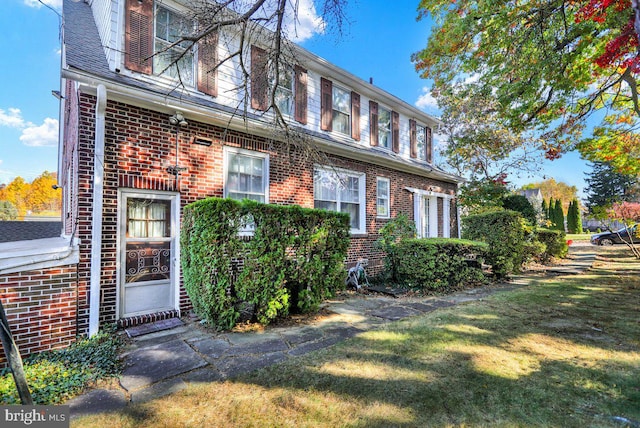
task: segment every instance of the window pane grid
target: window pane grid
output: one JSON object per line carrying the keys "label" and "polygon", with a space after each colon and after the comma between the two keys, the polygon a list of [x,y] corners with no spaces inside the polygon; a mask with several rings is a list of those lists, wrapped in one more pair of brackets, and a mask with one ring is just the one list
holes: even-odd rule
{"label": "window pane grid", "polygon": [[361,192],[360,188],[362,177],[353,175],[343,174],[338,175],[334,172],[316,169],[314,173],[314,208],[347,213],[350,217],[350,228],[358,230],[361,226],[361,221],[360,214],[362,201],[360,200]]}
{"label": "window pane grid", "polygon": [[[153,66],[156,74],[162,73],[174,79],[181,78],[184,83],[192,85],[194,81],[194,74],[193,70],[194,58],[192,51],[184,52],[189,46],[189,42],[185,42],[167,49],[170,45],[179,40],[181,36],[191,33],[192,24],[187,20],[176,13],[160,6],[157,9],[155,23],[155,36]],[[173,63],[177,61],[177,65]]]}
{"label": "window pane grid", "polygon": [[349,135],[350,133],[350,119],[351,97],[350,93],[340,88],[334,86],[332,89],[332,106],[333,110],[332,121],[332,130]]}
{"label": "window pane grid", "polygon": [[391,147],[391,112],[388,110],[383,108],[379,108],[378,123],[378,138],[380,147],[389,148]]}
{"label": "window pane grid", "polygon": [[380,217],[389,217],[389,197],[390,192],[389,185],[389,180],[382,178],[377,178],[377,192],[376,190],[377,197],[377,215]]}

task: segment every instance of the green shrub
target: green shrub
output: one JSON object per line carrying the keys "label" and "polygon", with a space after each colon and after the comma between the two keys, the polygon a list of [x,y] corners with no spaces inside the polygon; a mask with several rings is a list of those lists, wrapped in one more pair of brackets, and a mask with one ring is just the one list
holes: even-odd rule
{"label": "green shrub", "polygon": [[[233,327],[243,311],[248,310],[253,318],[265,325],[277,317],[287,315],[290,310],[305,312],[316,310],[322,301],[344,286],[344,261],[349,243],[349,218],[347,214],[289,206],[268,205],[249,200],[239,201],[227,199],[209,198],[187,205],[184,210],[181,238],[181,259],[185,287],[196,313],[210,324],[225,329]],[[248,223],[252,231],[248,234],[243,232]]]}
{"label": "green shrub", "polygon": [[396,217],[386,223],[379,231],[381,237],[374,243],[375,247],[380,249],[385,253],[384,266],[384,277],[393,281],[397,281],[397,275],[396,268],[398,264],[395,253],[396,246],[402,241],[408,239],[412,239],[416,237],[416,232],[415,223],[404,213],[399,213]]}
{"label": "green shrub", "polygon": [[552,257],[565,258],[568,252],[568,246],[566,240],[566,236],[564,232],[559,230],[542,229],[540,228],[535,231],[536,240],[544,244],[545,244],[545,251],[540,254],[539,260],[544,263],[548,262]]}
{"label": "green shrub", "polygon": [[505,210],[470,216],[462,218],[462,238],[485,242],[490,246],[486,256],[486,261],[491,267],[493,275],[500,280],[512,273],[519,272],[525,258],[526,225],[522,216],[517,212]]}
{"label": "green shrub", "polygon": [[[123,343],[113,330],[99,333],[92,338],[80,340],[67,348],[33,355],[24,360],[24,371],[34,403],[43,405],[48,404],[58,404],[79,393],[97,380],[118,376],[121,368],[119,353]],[[4,369],[0,378],[0,402],[4,404],[19,404],[20,402],[13,378],[8,368]]]}
{"label": "green shrub", "polygon": [[502,205],[504,209],[519,212],[530,224],[535,226],[537,223],[537,214],[535,209],[528,199],[522,195],[509,195],[502,198]]}
{"label": "green shrub", "polygon": [[398,282],[412,288],[435,290],[447,289],[466,284],[484,282],[485,278],[482,269],[482,263],[489,246],[484,243],[458,239],[438,238],[425,238],[423,239],[409,239],[400,241],[395,248],[394,262]]}

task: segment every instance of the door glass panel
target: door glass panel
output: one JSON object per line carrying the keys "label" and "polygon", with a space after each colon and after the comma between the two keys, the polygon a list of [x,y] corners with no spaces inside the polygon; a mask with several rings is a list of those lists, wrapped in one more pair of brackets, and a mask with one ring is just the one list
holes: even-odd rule
{"label": "door glass panel", "polygon": [[171,269],[170,256],[170,241],[162,242],[137,242],[135,241],[127,243],[126,265],[126,274],[125,283],[161,280],[166,280],[170,278]]}
{"label": "door glass panel", "polygon": [[154,200],[131,198],[127,200],[127,226],[125,283],[165,280],[171,279],[171,250],[170,201],[164,200]]}

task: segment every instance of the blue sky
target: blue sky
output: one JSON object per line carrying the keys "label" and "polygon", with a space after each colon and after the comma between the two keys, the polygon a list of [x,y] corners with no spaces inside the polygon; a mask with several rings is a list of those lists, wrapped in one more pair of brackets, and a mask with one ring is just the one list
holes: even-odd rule
{"label": "blue sky", "polygon": [[[51,90],[59,90],[60,44],[58,15],[35,0],[2,0],[0,7],[0,22],[6,33],[0,40],[0,50],[5,53],[0,75],[3,86],[0,92],[0,183],[8,183],[18,175],[29,182],[46,170],[57,171],[57,136],[59,101],[51,95]],[[419,77],[410,61],[411,54],[425,47],[431,25],[427,20],[416,22],[416,0],[398,0],[389,8],[390,2],[382,0],[350,0],[347,12],[349,21],[345,26],[341,35],[331,30],[322,35],[317,34],[302,43],[305,48],[367,81],[372,77],[375,85],[416,106],[429,113],[438,114],[428,90],[430,83]],[[577,186],[580,195],[584,186],[584,173],[590,169],[577,153],[570,153],[553,162],[540,159],[542,169],[538,175],[518,178],[511,176],[507,179],[517,186],[550,178]],[[59,11],[62,0],[44,0]]]}

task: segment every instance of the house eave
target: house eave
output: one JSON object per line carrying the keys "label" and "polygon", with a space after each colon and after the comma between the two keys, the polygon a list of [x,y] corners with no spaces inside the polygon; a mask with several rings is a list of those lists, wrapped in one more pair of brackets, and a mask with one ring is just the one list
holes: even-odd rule
{"label": "house eave", "polygon": [[[274,138],[274,125],[264,120],[260,120],[260,116],[253,114],[249,117],[244,116],[241,110],[235,113],[227,108],[216,109],[199,104],[193,101],[182,99],[160,92],[134,87],[111,80],[93,75],[80,70],[66,68],[62,70],[62,77],[80,82],[80,91],[95,95],[98,85],[103,85],[107,88],[108,99],[142,107],[172,115],[177,110],[181,111],[188,118],[201,122],[248,133],[270,139]],[[439,170],[426,163],[405,159],[388,150],[369,147],[362,144],[334,139],[331,136],[301,128],[293,128],[308,135],[316,148],[327,153],[348,158],[443,181],[456,184],[463,182],[463,178]]]}

